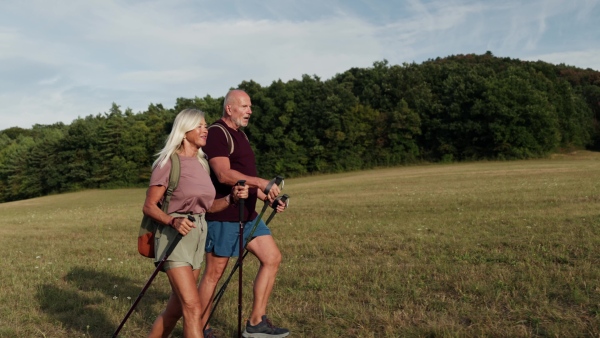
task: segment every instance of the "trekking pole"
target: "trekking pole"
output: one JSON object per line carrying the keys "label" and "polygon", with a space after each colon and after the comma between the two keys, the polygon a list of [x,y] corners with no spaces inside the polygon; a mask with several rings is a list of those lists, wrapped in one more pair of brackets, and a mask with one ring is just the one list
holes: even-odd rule
{"label": "trekking pole", "polygon": [[[238,267],[240,262],[244,260],[247,255],[249,251],[246,250],[241,258],[241,261],[238,259],[232,269],[229,275],[219,290],[215,295],[213,302],[213,306],[208,318],[204,326],[203,330],[206,328],[216,309],[230,281]],[[282,196],[276,198],[272,205],[273,209],[276,209],[279,202],[277,201],[282,201],[286,206],[289,205],[289,196],[285,194]],[[258,226],[256,224],[252,229],[249,235],[246,240],[246,244],[244,250],[253,239],[252,236]],[[277,213],[277,211],[273,210],[271,214],[265,223],[267,226],[273,218]]]}
{"label": "trekking pole", "polygon": [[[245,199],[241,198],[239,201],[239,250],[238,259],[239,271],[238,304],[238,338],[241,338],[242,308],[242,292],[243,288],[242,281],[242,255],[244,248],[243,242],[244,222],[244,207]],[[238,180],[237,185],[245,186],[245,180]]]}
{"label": "trekking pole", "polygon": [[[266,195],[268,195],[274,183],[282,189],[284,181],[282,176],[277,176],[269,182],[263,192]],[[258,224],[269,205],[268,200],[268,198],[265,198],[264,204],[260,214],[259,214],[255,220],[253,225],[253,229],[256,229],[257,224]]]}
{"label": "trekking pole", "polygon": [[[143,296],[158,273],[162,268],[168,257],[173,251],[183,236],[178,232],[174,240],[167,249],[163,258],[156,266],[156,268],[144,286],[137,298],[134,302],[116,330],[113,334],[111,338],[116,338],[126,322]],[[194,216],[188,215],[187,217],[189,221],[195,222]]]}
{"label": "trekking pole", "polygon": [[[277,213],[277,208],[279,204],[279,201],[283,202],[286,208],[289,204],[289,196],[286,194],[283,195],[279,197],[279,195],[274,201],[271,206],[274,209],[265,223],[267,226],[272,219]],[[258,222],[254,222],[253,226],[250,233],[246,239],[246,247],[251,240],[253,239],[252,236],[256,230],[258,226]],[[246,251],[245,256],[247,253]]]}

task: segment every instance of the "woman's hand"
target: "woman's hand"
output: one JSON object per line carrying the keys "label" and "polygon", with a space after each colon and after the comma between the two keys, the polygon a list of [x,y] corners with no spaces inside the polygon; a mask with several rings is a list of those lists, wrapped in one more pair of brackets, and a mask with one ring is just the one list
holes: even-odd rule
{"label": "woman's hand", "polygon": [[175,229],[183,236],[187,235],[193,228],[196,228],[195,224],[186,218],[182,217],[176,217],[171,220],[172,221],[168,224]]}
{"label": "woman's hand", "polygon": [[248,193],[249,186],[247,185],[242,185],[244,186],[238,185],[232,186],[232,190],[231,195],[233,203],[237,203],[240,199],[247,199],[249,194]]}

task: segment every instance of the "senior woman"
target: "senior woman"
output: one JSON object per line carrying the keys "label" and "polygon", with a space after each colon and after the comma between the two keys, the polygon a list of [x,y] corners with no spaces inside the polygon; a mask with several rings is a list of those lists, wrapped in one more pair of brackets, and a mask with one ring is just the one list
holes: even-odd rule
{"label": "senior woman", "polygon": [[[197,283],[203,258],[207,229],[204,214],[208,212],[217,212],[225,209],[228,205],[248,196],[248,186],[233,186],[231,194],[219,199],[215,199],[215,190],[209,175],[209,166],[202,149],[206,142],[208,131],[203,111],[195,109],[185,109],[176,116],[173,127],[164,147],[153,164],[150,183],[143,209],[144,213],[162,225],[160,235],[157,239],[155,261],[160,262],[171,242],[179,232],[183,237],[169,256],[164,265],[172,290],[166,309],[156,318],[148,337],[161,337],[168,336],[182,315],[184,319],[183,328],[185,337],[211,337],[213,332],[202,332],[201,320],[202,310],[197,287]],[[171,163],[170,156],[176,152],[180,161],[180,178],[179,183],[172,196],[166,214],[158,206],[162,200],[168,185]],[[192,215],[196,222],[188,220],[187,215]]]}

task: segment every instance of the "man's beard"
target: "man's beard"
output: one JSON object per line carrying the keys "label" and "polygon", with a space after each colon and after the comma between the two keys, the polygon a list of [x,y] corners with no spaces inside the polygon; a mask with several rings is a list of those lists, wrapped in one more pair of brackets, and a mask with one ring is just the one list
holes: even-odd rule
{"label": "man's beard", "polygon": [[247,126],[249,120],[245,119],[242,116],[241,118],[233,120],[235,125],[239,128],[241,128]]}

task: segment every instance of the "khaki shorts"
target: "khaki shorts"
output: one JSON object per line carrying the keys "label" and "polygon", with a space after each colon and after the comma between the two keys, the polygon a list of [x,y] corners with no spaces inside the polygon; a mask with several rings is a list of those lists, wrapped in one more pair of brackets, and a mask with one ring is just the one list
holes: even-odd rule
{"label": "khaki shorts", "polygon": [[[205,243],[206,241],[207,227],[204,214],[194,214],[196,228],[193,228],[187,235],[183,236],[173,251],[168,257],[163,266],[163,271],[178,267],[187,266],[191,266],[193,271],[199,269],[203,260]],[[166,250],[173,241],[179,232],[170,226],[162,226],[157,231],[155,237],[155,264],[158,264],[163,258]],[[171,213],[170,216],[175,217],[187,217],[188,214]]]}

